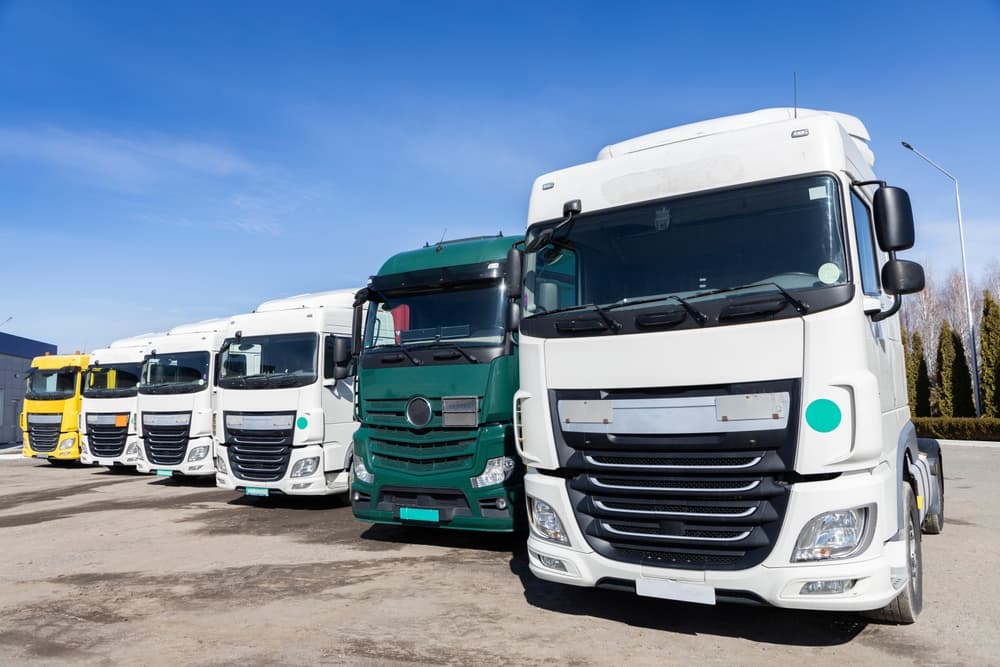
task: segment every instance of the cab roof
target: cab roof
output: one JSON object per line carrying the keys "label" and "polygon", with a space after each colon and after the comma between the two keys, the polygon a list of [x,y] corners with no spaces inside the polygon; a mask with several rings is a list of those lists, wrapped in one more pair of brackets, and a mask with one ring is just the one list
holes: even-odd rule
{"label": "cab roof", "polygon": [[453,240],[432,245],[428,244],[419,249],[401,252],[389,258],[382,266],[377,275],[382,276],[421,270],[483,263],[505,261],[507,253],[512,245],[523,240],[523,235],[508,236],[498,235]]}

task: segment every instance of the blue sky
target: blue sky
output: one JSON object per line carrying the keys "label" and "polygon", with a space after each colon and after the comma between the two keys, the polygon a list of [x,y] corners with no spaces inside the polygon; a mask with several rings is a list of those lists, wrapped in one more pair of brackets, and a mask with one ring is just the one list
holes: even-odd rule
{"label": "blue sky", "polygon": [[918,248],[910,254],[942,275],[960,263],[952,183],[898,144],[905,139],[959,176],[971,274],[978,277],[1000,249],[1000,216],[996,198],[1000,142],[1000,3],[698,3],[522,3],[453,2],[291,3],[96,3],[0,0],[0,321],[15,316],[2,331],[56,343],[63,350],[99,348],[115,338],[251,309],[262,300],[301,292],[360,286],[390,254],[441,238],[523,230],[529,186],[537,174],[589,160],[607,143],[682,123],[792,103],[792,73],[797,71],[799,105],[857,114],[870,130],[878,175],[910,190],[917,218]]}

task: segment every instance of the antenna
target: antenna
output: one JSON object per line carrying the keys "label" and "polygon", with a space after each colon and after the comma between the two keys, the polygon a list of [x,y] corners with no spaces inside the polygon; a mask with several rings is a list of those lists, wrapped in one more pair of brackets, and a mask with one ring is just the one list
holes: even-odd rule
{"label": "antenna", "polygon": [[447,233],[447,228],[444,228],[444,230],[441,237],[439,241],[436,245],[437,247],[437,251],[441,251],[441,247]]}
{"label": "antenna", "polygon": [[797,119],[797,72],[793,70],[793,117]]}
{"label": "antenna", "polygon": [[6,324],[12,320],[14,316],[10,316],[7,318],[2,322],[0,322],[0,327],[1,327]]}

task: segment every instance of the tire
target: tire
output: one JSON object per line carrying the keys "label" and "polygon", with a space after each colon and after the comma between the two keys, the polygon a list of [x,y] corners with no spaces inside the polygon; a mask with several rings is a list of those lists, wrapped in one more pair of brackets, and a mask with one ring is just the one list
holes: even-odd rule
{"label": "tire", "polygon": [[935,535],[940,534],[943,530],[945,519],[945,505],[944,490],[943,469],[939,468],[939,473],[937,477],[939,498],[939,511],[932,515],[928,514],[925,518],[922,528],[924,533]]}
{"label": "tire", "polygon": [[912,488],[904,482],[901,490],[904,498],[903,507],[905,518],[903,529],[909,564],[909,578],[899,595],[885,607],[865,613],[867,617],[877,621],[894,624],[910,624],[916,621],[922,609],[922,563],[921,532],[918,525],[919,516]]}

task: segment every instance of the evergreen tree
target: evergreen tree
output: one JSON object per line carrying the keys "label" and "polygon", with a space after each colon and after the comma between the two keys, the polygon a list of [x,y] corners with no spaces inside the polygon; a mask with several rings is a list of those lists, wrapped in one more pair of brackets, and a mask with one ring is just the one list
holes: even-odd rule
{"label": "evergreen tree", "polygon": [[911,412],[915,412],[917,371],[918,361],[913,352],[910,334],[904,325],[901,329],[907,390],[907,397]]}
{"label": "evergreen tree", "polygon": [[962,339],[957,331],[952,330],[953,345],[955,352],[952,376],[952,389],[951,393],[953,404],[953,417],[975,417],[975,409],[970,368],[966,356]]}
{"label": "evergreen tree", "polygon": [[919,332],[914,332],[909,352],[915,361],[914,386],[911,406],[914,416],[921,417],[931,417],[931,383],[928,366],[924,352],[923,340]]}
{"label": "evergreen tree", "polygon": [[1000,352],[1000,307],[989,290],[984,290],[983,297],[983,311],[980,330],[981,365],[980,386],[983,416],[994,417],[1000,417]]}
{"label": "evergreen tree", "polygon": [[939,336],[936,362],[937,370],[935,380],[935,385],[937,397],[937,411],[939,417],[954,417],[953,396],[953,378],[955,355],[953,332],[947,320],[943,320]]}

